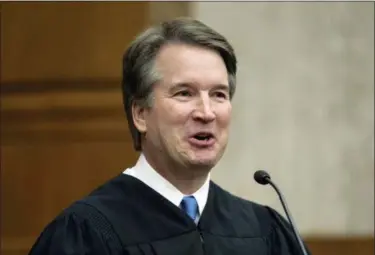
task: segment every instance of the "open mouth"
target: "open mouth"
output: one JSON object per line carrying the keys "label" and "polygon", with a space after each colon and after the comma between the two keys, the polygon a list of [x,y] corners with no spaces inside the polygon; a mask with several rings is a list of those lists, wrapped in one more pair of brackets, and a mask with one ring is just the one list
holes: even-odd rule
{"label": "open mouth", "polygon": [[204,132],[199,132],[192,136],[189,140],[192,145],[200,147],[205,147],[214,145],[215,141],[215,138],[213,134],[212,133]]}
{"label": "open mouth", "polygon": [[213,138],[213,135],[209,133],[199,133],[193,136],[196,140],[202,141],[206,141]]}

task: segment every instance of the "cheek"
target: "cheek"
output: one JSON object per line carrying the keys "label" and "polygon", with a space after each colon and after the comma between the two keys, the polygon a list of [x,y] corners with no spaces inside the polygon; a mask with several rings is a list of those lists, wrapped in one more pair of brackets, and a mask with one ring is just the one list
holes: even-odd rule
{"label": "cheek", "polygon": [[184,127],[189,115],[185,108],[174,104],[166,104],[163,108],[158,110],[158,114],[156,115],[154,120],[157,124],[163,136],[173,139],[181,138],[184,134]]}
{"label": "cheek", "polygon": [[164,105],[163,104],[163,109],[160,117],[164,120],[164,124],[169,126],[169,128],[181,127],[188,119],[191,111],[191,106],[185,103],[175,103],[171,102]]}
{"label": "cheek", "polygon": [[217,120],[220,127],[220,128],[225,129],[227,129],[229,127],[231,120],[231,110],[232,110],[231,106],[229,106],[221,108],[217,115]]}

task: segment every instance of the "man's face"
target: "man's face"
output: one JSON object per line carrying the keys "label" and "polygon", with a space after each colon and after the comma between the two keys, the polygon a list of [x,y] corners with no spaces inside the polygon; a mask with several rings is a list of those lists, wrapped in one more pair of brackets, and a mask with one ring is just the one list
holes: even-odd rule
{"label": "man's face", "polygon": [[204,48],[183,44],[170,44],[163,47],[156,58],[155,66],[156,70],[162,77],[161,81],[153,86],[153,103],[151,108],[145,110],[144,117],[146,136],[144,143],[146,149],[149,148],[160,156],[172,161],[176,164],[191,168],[198,167],[211,169],[222,156],[227,144],[231,111],[231,104],[229,93],[228,75],[224,62],[218,53]]}

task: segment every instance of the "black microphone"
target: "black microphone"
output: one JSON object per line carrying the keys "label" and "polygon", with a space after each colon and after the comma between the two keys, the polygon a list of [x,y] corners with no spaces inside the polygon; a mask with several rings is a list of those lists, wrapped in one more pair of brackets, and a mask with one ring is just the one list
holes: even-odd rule
{"label": "black microphone", "polygon": [[262,170],[259,170],[254,173],[254,178],[256,182],[262,185],[266,185],[269,184],[274,188],[278,195],[283,207],[290,224],[291,224],[293,232],[299,244],[301,250],[304,255],[308,255],[304,245],[295,225],[294,221],[288,208],[284,197],[275,183],[273,183],[270,176],[266,171]]}

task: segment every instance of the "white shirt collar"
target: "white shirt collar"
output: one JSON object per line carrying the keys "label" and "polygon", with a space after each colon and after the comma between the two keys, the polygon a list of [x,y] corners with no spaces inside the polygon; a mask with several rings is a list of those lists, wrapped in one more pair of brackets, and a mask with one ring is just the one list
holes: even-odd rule
{"label": "white shirt collar", "polygon": [[[150,166],[143,154],[141,154],[136,164],[131,168],[126,169],[123,173],[134,177],[140,180],[163,196],[176,206],[179,207],[182,200],[185,195],[182,193],[174,186]],[[203,211],[207,201],[209,190],[210,174],[207,179],[201,188],[191,195],[193,195],[197,201],[199,210],[199,217]]]}

